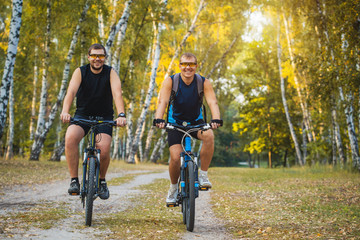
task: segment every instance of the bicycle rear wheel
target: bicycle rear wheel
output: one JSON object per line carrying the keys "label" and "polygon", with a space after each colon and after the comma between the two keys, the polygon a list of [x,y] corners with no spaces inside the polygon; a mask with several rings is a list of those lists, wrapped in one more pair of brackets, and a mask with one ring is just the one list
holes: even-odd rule
{"label": "bicycle rear wheel", "polygon": [[194,227],[195,213],[195,179],[194,168],[194,164],[192,161],[188,161],[187,168],[188,181],[186,181],[187,196],[188,196],[185,200],[186,223],[187,230],[192,232]]}
{"label": "bicycle rear wheel", "polygon": [[96,183],[96,167],[95,162],[96,164],[96,158],[91,156],[88,160],[88,175],[87,186],[86,188],[87,190],[85,202],[86,202],[85,207],[85,223],[87,226],[91,226],[92,221],[93,205],[95,191]]}

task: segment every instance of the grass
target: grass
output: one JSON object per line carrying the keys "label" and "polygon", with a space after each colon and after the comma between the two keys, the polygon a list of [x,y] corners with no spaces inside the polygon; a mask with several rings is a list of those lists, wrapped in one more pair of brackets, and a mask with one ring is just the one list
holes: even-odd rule
{"label": "grass", "polygon": [[[209,177],[213,184],[213,188],[211,192],[213,209],[218,218],[223,219],[228,230],[232,233],[234,238],[245,239],[359,239],[360,233],[360,174],[328,167],[314,167],[312,168],[266,169],[225,168],[210,168]],[[168,180],[162,179],[140,188],[146,193],[140,198],[132,195],[133,206],[125,211],[112,214],[103,214],[102,219],[94,228],[105,229],[112,232],[105,238],[112,239],[177,239],[186,231],[179,208],[166,208],[164,201],[168,187]],[[50,162],[46,161],[34,162],[22,160],[0,162],[0,184],[30,184],[34,182],[43,182],[69,178],[65,162]],[[23,211],[5,216],[1,216],[0,229],[13,228],[26,228],[29,223],[34,223],[40,228],[48,229],[55,221],[64,217],[69,209],[65,206],[56,207],[59,203],[47,203],[33,206],[34,210]],[[140,173],[132,171],[143,170],[144,174],[166,170],[168,166],[149,164],[127,164],[121,161],[111,161],[109,172],[125,171],[129,173],[120,178],[113,179],[109,184],[118,185],[130,181]]]}
{"label": "grass", "polygon": [[[51,181],[69,179],[69,175],[67,165],[65,161],[57,162],[53,162],[44,160],[36,161],[31,161],[23,159],[16,159],[12,160],[0,160],[0,192],[3,187],[8,186],[29,184],[38,183],[45,183]],[[146,163],[138,164],[128,164],[123,161],[117,161],[113,160],[110,164],[108,172],[131,171],[135,171],[144,170],[158,172],[156,171],[166,170],[167,166],[163,165]],[[81,168],[79,168],[79,175],[81,172]]]}
{"label": "grass", "polygon": [[58,204],[54,208],[53,204],[47,203],[38,203],[40,204],[24,206],[22,211],[10,213],[6,215],[0,216],[0,229],[8,231],[14,230],[16,228],[18,232],[20,228],[26,231],[32,227],[36,227],[42,229],[49,229],[56,225],[57,221],[58,221],[69,216],[67,206],[62,203]]}
{"label": "grass", "polygon": [[333,171],[333,168],[319,167],[318,168],[286,169],[250,169],[228,168],[212,168],[210,174],[214,187],[212,194],[214,210],[218,217],[226,220],[228,229],[238,238],[294,239],[357,239],[360,234],[360,175],[340,170]]}
{"label": "grass", "polygon": [[140,197],[134,197],[133,200],[134,204],[132,208],[125,211],[110,215],[102,219],[103,224],[100,225],[111,230],[113,233],[104,239],[178,239],[186,230],[182,222],[182,216],[180,212],[180,208],[167,208],[165,205],[165,198],[169,183],[167,179],[159,179],[150,184],[139,187],[141,189],[146,193]]}

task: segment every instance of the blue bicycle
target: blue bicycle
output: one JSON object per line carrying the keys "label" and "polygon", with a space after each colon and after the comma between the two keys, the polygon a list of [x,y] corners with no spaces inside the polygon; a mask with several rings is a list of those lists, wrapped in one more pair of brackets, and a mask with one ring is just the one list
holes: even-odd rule
{"label": "blue bicycle", "polygon": [[84,150],[83,165],[83,177],[81,186],[80,191],[80,198],[84,208],[85,206],[85,225],[91,226],[93,209],[93,202],[98,196],[99,183],[100,165],[100,149],[96,149],[96,128],[101,125],[116,126],[116,121],[95,119],[96,120],[80,119],[75,119],[71,118],[70,123],[81,123],[90,126],[90,129],[88,134],[89,140],[88,147]]}
{"label": "blue bicycle", "polygon": [[176,124],[170,123],[166,123],[166,129],[179,131],[184,133],[181,143],[184,151],[180,154],[181,165],[179,182],[178,195],[176,204],[168,204],[167,207],[173,207],[181,205],[181,209],[183,216],[183,222],[186,226],[188,231],[193,231],[195,218],[195,200],[199,195],[199,190],[206,191],[209,189],[206,187],[199,187],[198,176],[198,165],[200,165],[200,159],[196,153],[192,152],[191,147],[192,137],[190,134],[191,132],[204,131],[208,130],[211,128],[210,124],[205,123],[203,124],[191,126],[183,126]]}

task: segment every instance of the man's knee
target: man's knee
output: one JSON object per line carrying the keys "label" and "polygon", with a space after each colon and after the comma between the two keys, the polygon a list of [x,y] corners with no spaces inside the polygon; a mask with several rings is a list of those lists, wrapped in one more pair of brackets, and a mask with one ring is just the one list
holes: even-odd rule
{"label": "man's knee", "polygon": [[208,131],[202,133],[202,134],[200,133],[199,139],[203,141],[204,144],[214,144],[214,135],[212,130],[208,130]]}

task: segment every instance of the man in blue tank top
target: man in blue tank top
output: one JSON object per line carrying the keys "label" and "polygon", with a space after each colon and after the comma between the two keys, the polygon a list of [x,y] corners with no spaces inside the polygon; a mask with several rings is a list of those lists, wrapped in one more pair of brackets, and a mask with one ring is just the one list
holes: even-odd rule
{"label": "man in blue tank top", "polygon": [[[181,71],[179,85],[174,101],[170,102],[169,101],[173,87],[173,82],[174,76],[169,77],[164,80],[159,96],[158,105],[155,115],[155,122],[157,127],[161,128],[165,128],[165,121],[162,120],[167,106],[169,103],[168,121],[172,123],[178,123],[186,122],[193,125],[204,122],[202,109],[202,105],[199,94],[195,76],[197,67],[197,59],[195,55],[191,53],[184,53],[180,58],[180,62],[179,67]],[[166,201],[167,204],[175,204],[177,196],[178,180],[180,173],[180,153],[182,152],[181,141],[183,134],[177,131],[168,131],[168,142],[170,153],[169,173],[171,182],[170,187]],[[207,173],[209,166],[211,162],[214,150],[214,135],[212,130],[195,132],[192,136],[204,142],[200,152],[201,164],[201,169],[199,173],[199,182],[200,186],[211,188],[212,186],[208,178]],[[203,94],[210,109],[213,120],[220,120],[220,113],[216,97],[212,86],[209,80],[202,77],[203,83]],[[219,128],[220,124],[212,120],[211,125],[213,129]]]}
{"label": "man in blue tank top", "polygon": [[[113,100],[119,116],[116,119],[117,125],[122,127],[126,125],[126,120],[122,95],[121,82],[117,73],[109,66],[105,65],[106,51],[104,47],[100,44],[93,44],[88,51],[88,56],[89,64],[78,68],[74,71],[65,96],[63,104],[63,108],[60,116],[63,123],[69,123],[71,115],[69,113],[73,101],[76,95],[76,110],[74,118],[83,118],[88,119],[91,117],[100,117],[106,120],[113,120]],[[78,124],[71,124],[67,130],[65,138],[65,154],[71,178],[70,187],[67,192],[72,195],[80,193],[80,188],[78,176],[79,154],[78,146],[82,138],[86,135],[90,128],[86,125]],[[104,199],[109,199],[109,191],[105,179],[106,174],[110,161],[110,147],[112,135],[112,127],[103,125],[98,128],[101,140],[95,144],[101,151],[100,159],[101,163],[100,168],[100,177],[99,198]]]}

